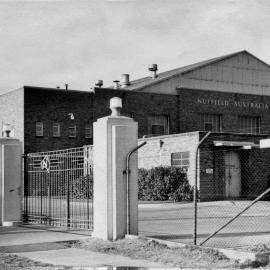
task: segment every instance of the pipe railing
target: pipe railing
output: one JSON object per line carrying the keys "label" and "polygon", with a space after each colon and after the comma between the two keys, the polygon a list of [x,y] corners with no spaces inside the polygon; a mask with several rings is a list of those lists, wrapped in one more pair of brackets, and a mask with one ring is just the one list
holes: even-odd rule
{"label": "pipe railing", "polygon": [[126,173],[127,187],[127,191],[126,189],[127,195],[127,234],[130,234],[130,203],[129,188],[129,184],[130,180],[129,179],[130,171],[129,166],[130,168],[130,158],[132,154],[136,152],[136,151],[147,143],[148,142],[143,142],[128,153],[126,160],[126,171],[123,172]]}

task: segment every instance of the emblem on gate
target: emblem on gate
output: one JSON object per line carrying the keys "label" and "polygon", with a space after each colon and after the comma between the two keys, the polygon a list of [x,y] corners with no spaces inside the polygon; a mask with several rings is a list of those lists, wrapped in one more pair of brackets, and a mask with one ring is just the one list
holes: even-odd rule
{"label": "emblem on gate", "polygon": [[46,170],[49,174],[50,171],[50,162],[49,157],[47,154],[42,160],[40,164],[42,170]]}

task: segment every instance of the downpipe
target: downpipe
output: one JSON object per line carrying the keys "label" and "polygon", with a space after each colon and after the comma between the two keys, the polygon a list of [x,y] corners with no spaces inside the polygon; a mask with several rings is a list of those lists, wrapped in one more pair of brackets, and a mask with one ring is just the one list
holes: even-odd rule
{"label": "downpipe", "polygon": [[130,200],[129,191],[130,181],[129,177],[130,173],[131,172],[129,168],[130,166],[130,159],[131,155],[135,153],[140,148],[144,146],[148,142],[144,142],[142,143],[129,152],[126,158],[126,170],[123,172],[126,173],[127,189],[126,188],[127,198],[127,230],[127,234],[130,234]]}

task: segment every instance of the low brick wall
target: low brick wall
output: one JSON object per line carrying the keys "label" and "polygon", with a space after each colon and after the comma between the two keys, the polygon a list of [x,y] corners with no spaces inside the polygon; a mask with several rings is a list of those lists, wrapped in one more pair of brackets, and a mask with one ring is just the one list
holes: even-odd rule
{"label": "low brick wall", "polygon": [[146,140],[147,144],[138,150],[138,164],[139,168],[144,168],[148,169],[153,167],[162,166],[171,166],[171,154],[179,152],[189,152],[189,162],[190,164],[187,173],[188,180],[191,185],[194,185],[195,175],[195,160],[196,150],[199,140],[199,132],[193,132],[189,133],[186,133],[170,135],[139,139],[138,144]]}

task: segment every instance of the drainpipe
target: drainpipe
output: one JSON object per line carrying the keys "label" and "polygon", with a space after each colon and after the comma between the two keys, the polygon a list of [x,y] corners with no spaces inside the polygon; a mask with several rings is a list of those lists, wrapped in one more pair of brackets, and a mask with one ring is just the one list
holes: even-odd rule
{"label": "drainpipe", "polygon": [[129,189],[129,184],[130,180],[129,179],[130,171],[129,166],[130,168],[130,158],[132,154],[136,152],[136,151],[147,143],[148,142],[143,142],[128,153],[126,160],[126,171],[123,172],[126,173],[127,187],[127,220],[127,234],[130,234],[130,206]]}
{"label": "drainpipe", "polygon": [[194,232],[193,236],[194,244],[195,246],[197,242],[197,194],[198,176],[198,158],[199,148],[200,146],[211,133],[212,132],[209,132],[200,140],[196,150],[196,154],[195,171],[195,178],[193,202],[194,204]]}

